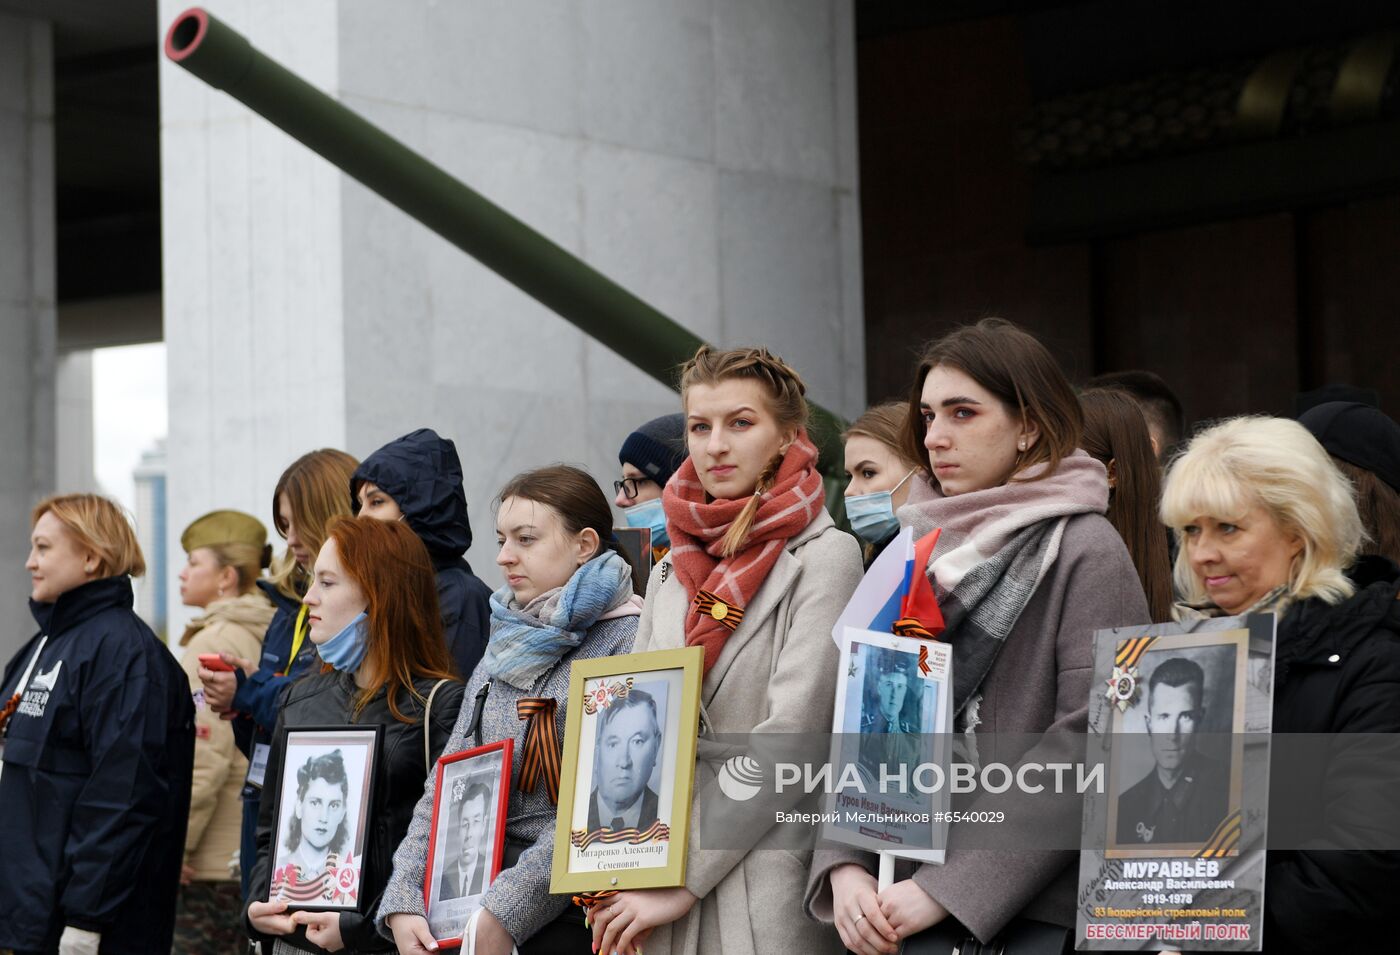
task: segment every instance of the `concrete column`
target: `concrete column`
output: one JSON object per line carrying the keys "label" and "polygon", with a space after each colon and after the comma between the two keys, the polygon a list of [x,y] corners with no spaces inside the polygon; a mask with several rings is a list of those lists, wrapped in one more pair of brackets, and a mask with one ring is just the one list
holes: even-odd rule
{"label": "concrete column", "polygon": [[[854,31],[851,0],[492,0],[462,3],[327,1],[307,4],[227,3],[213,10],[283,62],[704,337],[722,344],[766,344],[802,371],[816,400],[849,415],[862,410],[864,369],[856,157]],[[676,396],[359,185],[183,73],[166,65],[162,75],[167,340],[171,365],[171,530],[209,506],[249,506],[264,517],[275,473],[299,451],[336,442],[358,456],[415,427],[432,426],[457,441],[465,465],[475,544],[468,558],[484,579],[496,585],[491,497],[511,473],[555,460],[582,464],[609,488],[622,438],[642,420],[680,408]],[[183,6],[162,0],[163,24]]]}
{"label": "concrete column", "polygon": [[94,458],[93,353],[89,348],[60,352],[57,359],[55,380],[56,400],[56,486],[67,492],[95,491],[97,487]]}
{"label": "concrete column", "polygon": [[47,22],[0,13],[0,342],[0,409],[0,446],[6,450],[0,457],[0,659],[7,660],[35,628],[27,606],[29,583],[23,565],[28,549],[30,509],[54,484],[54,408],[55,316],[53,110],[51,27]]}

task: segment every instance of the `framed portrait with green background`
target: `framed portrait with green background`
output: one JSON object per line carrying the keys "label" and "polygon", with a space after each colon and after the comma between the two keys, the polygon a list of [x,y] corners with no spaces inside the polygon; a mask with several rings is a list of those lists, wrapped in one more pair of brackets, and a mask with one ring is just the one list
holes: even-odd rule
{"label": "framed portrait with green background", "polygon": [[703,650],[696,647],[591,659],[572,664],[551,885],[555,894],[679,886],[683,884],[698,732]]}

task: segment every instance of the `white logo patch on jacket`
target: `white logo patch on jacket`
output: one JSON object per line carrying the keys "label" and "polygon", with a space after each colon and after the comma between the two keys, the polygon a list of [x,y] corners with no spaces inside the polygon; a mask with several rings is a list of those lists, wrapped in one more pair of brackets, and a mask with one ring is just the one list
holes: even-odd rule
{"label": "white logo patch on jacket", "polygon": [[49,698],[55,687],[64,661],[58,659],[47,673],[37,673],[26,688],[22,700],[17,709],[19,713],[35,718],[41,718],[44,714]]}

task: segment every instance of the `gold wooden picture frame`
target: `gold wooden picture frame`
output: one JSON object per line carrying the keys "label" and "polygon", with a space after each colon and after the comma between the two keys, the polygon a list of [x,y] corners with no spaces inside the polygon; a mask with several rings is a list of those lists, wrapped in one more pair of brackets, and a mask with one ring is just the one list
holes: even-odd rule
{"label": "gold wooden picture frame", "polygon": [[703,669],[703,649],[692,647],[575,661],[571,670],[550,891],[555,894],[680,886],[684,883]]}

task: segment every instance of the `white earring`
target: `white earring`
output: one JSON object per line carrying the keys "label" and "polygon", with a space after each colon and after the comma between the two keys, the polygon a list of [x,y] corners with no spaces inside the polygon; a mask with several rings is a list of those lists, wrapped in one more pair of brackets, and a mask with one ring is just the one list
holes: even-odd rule
{"label": "white earring", "polygon": [[1024,439],[1021,439],[1018,443],[1018,450],[1024,452],[1026,449],[1026,443]]}

